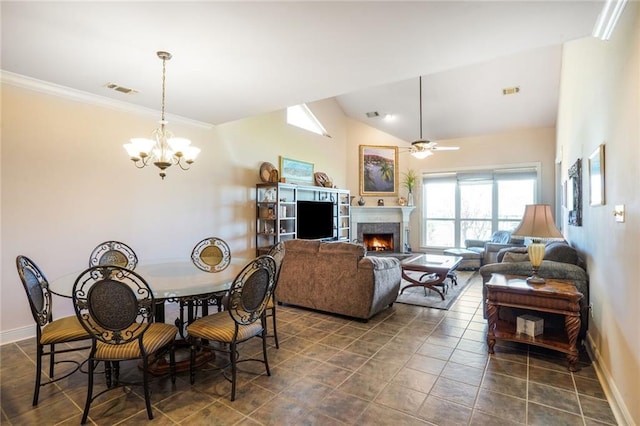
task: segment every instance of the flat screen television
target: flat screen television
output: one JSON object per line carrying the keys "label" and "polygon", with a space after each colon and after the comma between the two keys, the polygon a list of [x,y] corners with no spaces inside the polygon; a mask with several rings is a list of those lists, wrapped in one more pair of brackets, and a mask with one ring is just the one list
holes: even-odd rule
{"label": "flat screen television", "polygon": [[334,208],[334,203],[330,201],[303,201],[301,200],[297,202],[297,238],[302,239],[330,239],[334,237],[334,225],[333,227],[334,218],[333,214]]}

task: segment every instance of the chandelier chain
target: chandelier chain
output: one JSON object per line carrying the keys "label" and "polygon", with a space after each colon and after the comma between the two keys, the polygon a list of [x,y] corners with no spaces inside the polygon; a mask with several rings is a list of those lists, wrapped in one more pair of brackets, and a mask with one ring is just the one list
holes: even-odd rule
{"label": "chandelier chain", "polygon": [[162,91],[161,106],[162,106],[161,113],[161,117],[162,125],[164,128],[165,120],[165,93],[166,61],[166,57],[163,57],[162,60],[163,64],[162,75]]}

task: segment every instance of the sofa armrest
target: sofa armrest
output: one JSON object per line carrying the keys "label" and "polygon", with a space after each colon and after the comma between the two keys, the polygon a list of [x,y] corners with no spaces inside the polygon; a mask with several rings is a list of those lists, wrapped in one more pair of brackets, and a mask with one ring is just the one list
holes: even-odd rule
{"label": "sofa armrest", "polygon": [[360,259],[359,264],[359,268],[368,269],[381,270],[399,268],[400,266],[400,261],[396,258],[392,257],[372,256],[367,256]]}
{"label": "sofa armrest", "polygon": [[371,301],[368,317],[394,303],[397,297],[400,287],[402,279],[400,261],[396,258],[391,257],[367,256],[359,261],[358,266],[358,279],[362,293],[371,291],[371,297],[366,299]]}

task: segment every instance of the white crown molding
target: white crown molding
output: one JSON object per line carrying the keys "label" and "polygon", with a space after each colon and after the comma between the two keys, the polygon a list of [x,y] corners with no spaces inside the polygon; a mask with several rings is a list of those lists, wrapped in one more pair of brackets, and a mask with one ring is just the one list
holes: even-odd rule
{"label": "white crown molding", "polygon": [[[161,112],[156,110],[109,98],[74,89],[64,86],[28,77],[4,70],[0,70],[0,81],[5,84],[34,91],[89,104],[108,108],[157,118]],[[207,123],[175,115],[167,114],[167,119],[172,122],[176,122],[202,128],[210,129],[214,127],[212,123]]]}

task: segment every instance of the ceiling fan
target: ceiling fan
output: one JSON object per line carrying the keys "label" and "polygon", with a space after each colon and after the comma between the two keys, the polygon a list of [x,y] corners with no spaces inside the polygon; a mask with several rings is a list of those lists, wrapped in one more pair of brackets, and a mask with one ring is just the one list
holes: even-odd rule
{"label": "ceiling fan", "polygon": [[419,110],[420,118],[419,116],[420,128],[420,136],[419,140],[413,141],[409,150],[411,155],[419,159],[423,159],[433,154],[433,151],[458,150],[460,147],[439,147],[437,143],[423,139],[423,125],[422,121],[423,117],[422,110],[422,76],[419,76]]}

